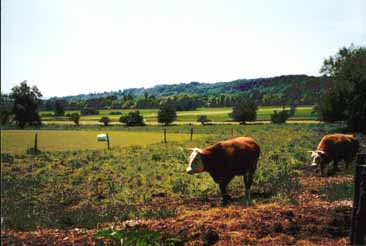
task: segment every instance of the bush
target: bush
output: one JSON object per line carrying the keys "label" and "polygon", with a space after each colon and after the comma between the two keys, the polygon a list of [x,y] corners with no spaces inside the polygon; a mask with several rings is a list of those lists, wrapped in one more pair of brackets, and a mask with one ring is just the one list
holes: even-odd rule
{"label": "bush", "polygon": [[99,115],[99,111],[95,109],[91,108],[84,108],[80,110],[80,114],[83,115]]}
{"label": "bush", "polygon": [[77,125],[79,125],[80,115],[77,113],[72,113],[69,117],[70,120],[72,121]]}
{"label": "bush", "polygon": [[232,113],[228,115],[236,121],[238,121],[242,124],[245,124],[246,121],[255,121],[256,119],[256,112],[258,108],[258,107],[255,103],[255,101],[248,98],[243,97],[239,98],[237,102],[234,104]]}
{"label": "bush", "polygon": [[166,126],[173,122],[176,118],[176,109],[173,102],[169,101],[165,102],[166,103],[161,104],[160,108],[158,112],[158,122],[160,123],[164,123],[165,125]]}
{"label": "bush", "polygon": [[120,115],[123,113],[118,111],[117,111],[113,111],[108,114],[113,115]]}
{"label": "bush", "polygon": [[205,123],[212,121],[208,119],[206,115],[199,115],[197,118],[197,122],[199,122],[203,125],[205,125]]}
{"label": "bush", "polygon": [[284,108],[280,111],[274,110],[274,113],[270,116],[272,124],[273,123],[278,124],[285,123],[291,115],[289,110],[287,110]]}
{"label": "bush", "polygon": [[111,121],[110,118],[106,117],[103,117],[98,121],[104,124],[104,126],[108,126],[109,122]]}
{"label": "bush", "polygon": [[119,120],[121,123],[125,123],[128,126],[144,126],[144,120],[142,114],[141,116],[138,110],[134,112],[129,112],[127,116],[121,116]]}

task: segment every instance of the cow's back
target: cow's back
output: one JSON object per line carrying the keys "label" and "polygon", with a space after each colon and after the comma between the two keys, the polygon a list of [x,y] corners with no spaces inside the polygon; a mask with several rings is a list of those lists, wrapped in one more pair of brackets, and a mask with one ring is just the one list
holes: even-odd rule
{"label": "cow's back", "polygon": [[358,149],[358,142],[353,135],[339,134],[331,134],[323,137],[318,146],[318,150],[321,150],[325,152],[333,159],[338,159],[349,158],[353,156],[357,153]]}

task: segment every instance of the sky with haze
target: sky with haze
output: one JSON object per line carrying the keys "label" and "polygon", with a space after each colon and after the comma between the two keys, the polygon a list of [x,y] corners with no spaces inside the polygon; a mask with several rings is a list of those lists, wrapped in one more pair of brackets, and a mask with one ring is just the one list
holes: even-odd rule
{"label": "sky with haze", "polygon": [[294,74],[319,75],[319,71],[324,59],[336,53],[339,48],[353,44],[357,46],[366,46],[366,0],[360,0],[106,0],[1,0],[1,93],[9,93],[14,86],[25,80],[31,85],[36,85],[45,97],[74,95],[139,87],[151,87],[158,84],[188,83],[192,81],[207,82],[215,82]]}

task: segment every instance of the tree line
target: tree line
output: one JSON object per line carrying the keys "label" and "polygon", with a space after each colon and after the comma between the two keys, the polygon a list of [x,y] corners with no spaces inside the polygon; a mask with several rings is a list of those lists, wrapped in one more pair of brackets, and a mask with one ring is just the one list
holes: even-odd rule
{"label": "tree line", "polygon": [[[29,87],[26,81],[14,87],[9,95],[1,94],[1,123],[5,124],[11,121],[16,123],[19,127],[24,128],[26,124],[33,125],[40,124],[39,110],[52,110],[54,116],[63,116],[66,110],[80,110],[81,115],[97,114],[99,109],[116,109],[133,108],[137,110],[119,118],[120,122],[129,125],[143,125],[143,118],[139,113],[138,109],[153,108],[159,108],[158,117],[158,122],[168,125],[176,119],[176,111],[185,110],[194,110],[198,107],[234,107],[230,116],[235,121],[243,123],[256,120],[257,107],[265,102],[282,102],[279,95],[271,93],[262,96],[258,93],[248,92],[249,89],[255,89],[258,84],[264,83],[271,84],[271,80],[259,81],[244,85],[239,93],[215,95],[183,94],[158,97],[146,93],[142,96],[135,97],[130,94],[124,95],[120,98],[113,96],[76,101],[58,100],[60,99],[41,100],[42,95],[37,87]],[[339,49],[336,55],[325,59],[320,71],[324,77],[324,81],[333,81],[326,91],[318,90],[319,95],[314,109],[318,114],[320,120],[327,122],[345,121],[350,129],[365,131],[366,125],[366,48],[352,46]],[[283,109],[271,115],[271,122],[276,123],[283,123],[294,113],[296,102],[298,102],[298,94],[294,94],[292,100],[280,105],[292,105],[290,110]],[[78,125],[80,114],[67,115]],[[203,124],[209,121],[205,115],[200,115],[197,120]],[[107,126],[110,120],[105,117],[100,120]]]}

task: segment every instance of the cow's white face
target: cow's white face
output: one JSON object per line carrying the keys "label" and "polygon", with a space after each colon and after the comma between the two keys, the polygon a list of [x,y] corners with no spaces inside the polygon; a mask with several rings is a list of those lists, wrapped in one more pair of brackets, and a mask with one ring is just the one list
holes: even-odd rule
{"label": "cow's white face", "polygon": [[315,166],[320,165],[320,164],[322,161],[322,155],[325,153],[322,151],[316,150],[318,151],[308,151],[311,152],[311,156],[312,160],[311,166]]}
{"label": "cow's white face", "polygon": [[192,148],[192,152],[189,159],[189,165],[186,171],[189,174],[193,174],[202,172],[204,169],[204,165],[202,161],[202,157],[201,156],[202,150],[198,148],[194,148],[193,150]]}

